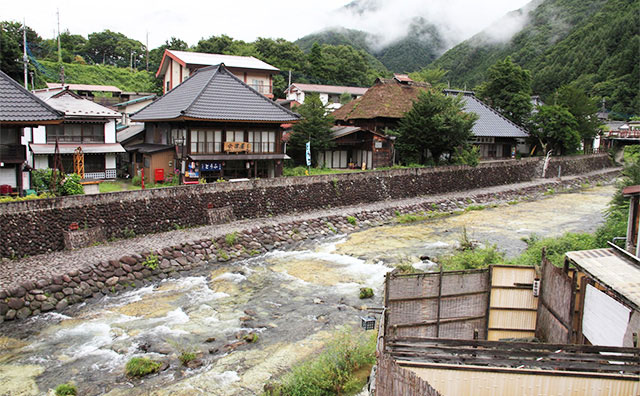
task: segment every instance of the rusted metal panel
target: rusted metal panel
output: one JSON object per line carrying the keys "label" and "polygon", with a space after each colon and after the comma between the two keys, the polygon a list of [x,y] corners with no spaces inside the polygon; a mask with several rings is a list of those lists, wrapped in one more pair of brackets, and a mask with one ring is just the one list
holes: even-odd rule
{"label": "rusted metal panel", "polygon": [[438,368],[406,367],[423,380],[427,382],[437,391],[444,395],[505,396],[517,395],[524,396],[536,396],[540,395],[553,396],[571,396],[575,395],[588,396],[637,396],[640,392],[639,382],[637,378],[622,379],[614,377],[600,376],[596,378],[590,378],[583,375],[572,376],[565,372],[560,375],[552,373],[543,373],[537,374],[520,371],[516,369],[504,369],[497,372],[487,371],[479,367],[466,370],[443,366],[445,367]]}
{"label": "rusted metal panel", "polygon": [[571,343],[572,337],[573,326],[572,322],[574,314],[573,309],[575,302],[575,283],[578,279],[573,279],[560,268],[555,266],[545,258],[543,256],[542,271],[542,282],[540,292],[540,299],[538,309],[538,320],[535,328],[536,332],[536,337],[546,342],[553,343]]}

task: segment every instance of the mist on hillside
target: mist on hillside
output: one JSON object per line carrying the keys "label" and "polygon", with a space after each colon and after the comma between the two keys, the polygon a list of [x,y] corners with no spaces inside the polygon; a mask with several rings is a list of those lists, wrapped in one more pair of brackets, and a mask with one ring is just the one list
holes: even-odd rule
{"label": "mist on hillside", "polygon": [[[419,18],[436,27],[447,49],[488,28],[486,39],[495,42],[507,41],[526,24],[528,11],[538,4],[539,0],[534,0],[525,6],[526,0],[515,1],[511,0],[493,0],[488,7],[489,1],[477,2],[466,0],[405,0],[401,1],[383,0],[355,0],[345,6],[332,12],[327,21],[327,30],[339,27],[361,30],[369,33],[368,43],[372,49],[379,50],[407,36],[413,23]],[[425,40],[430,39],[426,35]]]}

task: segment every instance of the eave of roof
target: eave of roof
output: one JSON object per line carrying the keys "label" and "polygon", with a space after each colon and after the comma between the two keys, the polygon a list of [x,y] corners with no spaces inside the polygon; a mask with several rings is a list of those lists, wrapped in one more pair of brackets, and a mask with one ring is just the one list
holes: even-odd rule
{"label": "eave of roof", "polygon": [[[37,125],[57,123],[62,122],[62,113],[52,107],[32,93],[27,90],[6,74],[0,70],[0,89],[3,95],[2,102],[0,102],[0,120],[3,124],[20,125]],[[23,115],[27,112],[31,112],[31,115]],[[42,114],[33,115],[38,112]]]}

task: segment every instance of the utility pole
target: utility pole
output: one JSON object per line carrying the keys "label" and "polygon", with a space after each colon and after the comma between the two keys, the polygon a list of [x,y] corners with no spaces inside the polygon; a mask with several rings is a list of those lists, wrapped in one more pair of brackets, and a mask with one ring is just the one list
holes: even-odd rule
{"label": "utility pole", "polygon": [[292,75],[292,71],[290,69],[289,71],[289,76],[288,83],[288,87],[291,86]]}
{"label": "utility pole", "polygon": [[148,72],[149,68],[149,52],[148,39],[149,35],[147,30],[146,35],[146,69]]}
{"label": "utility pole", "polygon": [[26,21],[27,20],[23,19],[23,58],[24,80],[24,88],[28,90],[28,68],[27,64],[28,64],[27,50],[26,29]]}
{"label": "utility pole", "polygon": [[61,54],[61,50],[60,31],[59,10],[59,9],[58,8],[56,13],[57,15],[57,21],[58,35],[57,39],[58,45],[58,62],[61,63],[62,61]]}

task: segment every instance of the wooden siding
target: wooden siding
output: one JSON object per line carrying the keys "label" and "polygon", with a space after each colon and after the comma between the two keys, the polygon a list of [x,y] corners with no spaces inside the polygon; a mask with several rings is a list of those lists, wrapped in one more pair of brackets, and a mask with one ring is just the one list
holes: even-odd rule
{"label": "wooden siding", "polygon": [[487,336],[488,340],[498,340],[508,338],[522,338],[533,337],[535,333],[537,314],[538,298],[533,296],[532,285],[535,275],[534,267],[504,266],[491,266],[491,289]]}

